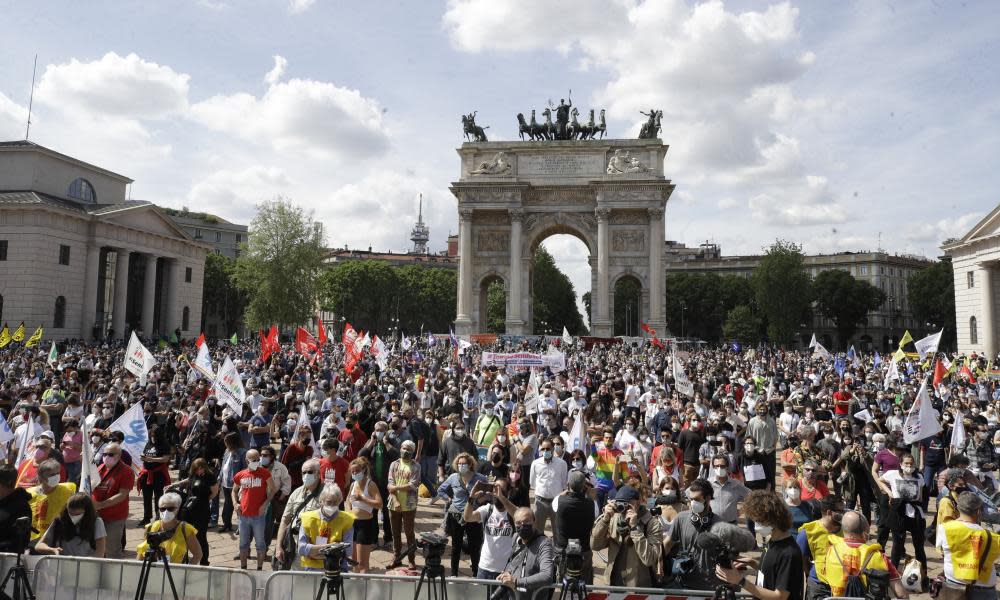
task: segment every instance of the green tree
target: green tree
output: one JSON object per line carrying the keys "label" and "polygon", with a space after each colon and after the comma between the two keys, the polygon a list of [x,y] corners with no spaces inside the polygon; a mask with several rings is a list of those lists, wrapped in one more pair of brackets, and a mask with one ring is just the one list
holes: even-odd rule
{"label": "green tree", "polygon": [[206,256],[203,283],[202,323],[205,323],[209,315],[219,316],[225,329],[223,333],[227,336],[237,330],[245,312],[248,301],[248,293],[238,286],[236,280],[236,261],[220,254],[210,253]]}
{"label": "green tree", "polygon": [[746,278],[731,275],[676,273],[670,273],[665,278],[667,326],[673,334],[702,339],[708,341],[721,341],[722,331],[727,312],[739,305],[751,306],[755,304],[751,285]]}
{"label": "green tree", "polygon": [[754,344],[760,341],[762,323],[760,317],[754,314],[750,307],[745,305],[738,305],[727,313],[726,321],[723,327],[723,334],[726,340],[734,340],[746,344]]}
{"label": "green tree", "polygon": [[907,290],[910,309],[918,323],[931,323],[937,328],[945,327],[941,342],[941,348],[954,348],[956,339],[955,291],[953,267],[949,256],[945,259],[910,276],[907,280]]}
{"label": "green tree", "polygon": [[858,326],[864,323],[869,312],[878,308],[885,302],[886,294],[866,281],[858,280],[845,271],[838,269],[824,270],[813,280],[812,287],[817,310],[824,316],[832,320],[836,327],[841,348],[846,348],[850,339],[857,330]]}
{"label": "green tree", "polygon": [[533,258],[532,277],[532,298],[534,329],[535,334],[552,333],[560,334],[565,326],[571,335],[580,335],[587,331],[576,303],[576,295],[573,284],[565,274],[556,266],[553,258],[543,246],[539,246]]}
{"label": "green tree", "polygon": [[753,272],[752,283],[759,312],[767,319],[767,333],[771,342],[784,345],[791,341],[798,326],[809,313],[812,295],[810,293],[810,278],[804,267],[801,247],[793,243],[778,239],[767,249],[758,267]]}
{"label": "green tree", "polygon": [[252,328],[262,328],[273,323],[283,326],[303,323],[314,313],[316,296],[316,286],[324,255],[322,225],[312,219],[312,214],[282,197],[259,204],[257,214],[251,223],[245,250],[237,260],[235,275],[238,286],[248,294],[247,324]]}
{"label": "green tree", "polygon": [[488,287],[487,292],[487,318],[486,331],[490,333],[501,333],[505,331],[506,311],[506,306],[507,300],[503,282],[495,279]]}
{"label": "green tree", "polygon": [[641,297],[641,286],[638,281],[631,277],[623,277],[617,281],[614,287],[614,324],[613,331],[614,335],[629,335],[636,336],[640,335],[639,305]]}
{"label": "green tree", "polygon": [[592,317],[593,313],[592,308],[592,293],[589,291],[583,294],[582,299],[585,308],[586,314],[588,317],[588,323]]}

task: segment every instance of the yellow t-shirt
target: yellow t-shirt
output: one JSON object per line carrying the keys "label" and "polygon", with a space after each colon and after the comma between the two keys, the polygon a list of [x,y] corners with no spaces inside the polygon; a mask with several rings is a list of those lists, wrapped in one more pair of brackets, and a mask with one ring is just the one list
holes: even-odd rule
{"label": "yellow t-shirt", "polygon": [[[164,541],[161,545],[170,563],[183,563],[188,553],[187,537],[197,535],[197,529],[192,525],[182,521],[174,530],[173,534],[170,539]],[[149,545],[145,540],[137,546],[137,557],[141,559],[145,557],[145,554],[149,547]],[[162,528],[162,523],[159,519],[148,526],[148,531],[152,533],[159,532]]]}
{"label": "yellow t-shirt", "polygon": [[70,496],[76,492],[76,484],[68,482],[58,484],[47,494],[43,492],[41,486],[31,488],[31,497],[29,501],[32,513],[32,526],[34,530],[31,534],[31,540],[39,539],[47,530],[51,524],[62,512]]}

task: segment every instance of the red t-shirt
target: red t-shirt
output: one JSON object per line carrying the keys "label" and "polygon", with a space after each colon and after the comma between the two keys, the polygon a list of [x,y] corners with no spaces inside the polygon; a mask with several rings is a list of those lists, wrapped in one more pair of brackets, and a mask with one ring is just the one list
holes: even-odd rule
{"label": "red t-shirt", "polygon": [[851,392],[845,390],[844,392],[838,391],[833,394],[834,404],[834,410],[836,415],[847,415],[849,410],[849,403],[852,397]]}
{"label": "red t-shirt", "polygon": [[801,481],[799,486],[801,491],[800,499],[804,501],[811,500],[820,500],[829,495],[829,490],[827,486],[824,482],[817,480],[814,485],[814,490],[808,490],[804,484]]}
{"label": "red t-shirt", "polygon": [[341,444],[347,445],[347,449],[344,458],[348,460],[352,460],[357,457],[360,451],[368,440],[368,436],[356,426],[350,430],[346,428],[339,433],[338,438]]}
{"label": "red t-shirt", "polygon": [[[92,490],[92,496],[95,501],[104,501],[121,491],[130,492],[134,485],[135,475],[131,468],[120,461],[110,470],[105,464],[98,465],[98,472],[101,478],[100,483]],[[129,502],[127,498],[118,504],[101,509],[98,515],[106,522],[124,520],[129,517]]]}
{"label": "red t-shirt", "polygon": [[320,467],[319,478],[324,485],[331,483],[336,483],[342,492],[346,494],[347,486],[347,473],[349,469],[349,462],[342,457],[338,456],[334,461],[324,458],[320,460]]}
{"label": "red t-shirt", "polygon": [[259,468],[254,471],[246,469],[237,473],[233,478],[234,486],[239,488],[240,511],[242,516],[253,517],[259,516],[262,507],[268,496],[268,482],[272,475],[266,468]]}

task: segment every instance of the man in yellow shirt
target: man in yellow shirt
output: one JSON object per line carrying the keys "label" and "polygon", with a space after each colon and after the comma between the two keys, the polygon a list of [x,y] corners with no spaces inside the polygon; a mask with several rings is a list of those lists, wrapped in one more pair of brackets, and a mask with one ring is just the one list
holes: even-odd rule
{"label": "man in yellow shirt", "polygon": [[843,538],[832,538],[830,546],[825,558],[825,566],[820,580],[831,589],[830,596],[842,596],[853,595],[845,593],[849,576],[859,576],[864,586],[869,586],[869,579],[865,572],[880,572],[885,575],[896,597],[905,599],[909,597],[907,590],[903,587],[898,573],[883,551],[881,545],[874,543],[867,543],[869,524],[859,512],[847,511],[843,515],[841,531]]}
{"label": "man in yellow shirt", "polygon": [[983,500],[975,492],[963,492],[957,497],[956,506],[959,514],[958,518],[939,524],[935,542],[943,557],[943,565],[945,580],[937,600],[957,600],[961,599],[980,600],[997,599],[996,583],[997,577],[994,565],[1000,556],[1000,535],[984,529],[979,523],[983,507]]}
{"label": "man in yellow shirt", "polygon": [[37,469],[40,484],[29,489],[31,498],[29,502],[32,513],[32,529],[31,537],[32,543],[40,538],[47,530],[52,521],[61,514],[69,498],[76,490],[76,484],[68,482],[60,484],[61,466],[55,459],[49,459],[42,462]]}

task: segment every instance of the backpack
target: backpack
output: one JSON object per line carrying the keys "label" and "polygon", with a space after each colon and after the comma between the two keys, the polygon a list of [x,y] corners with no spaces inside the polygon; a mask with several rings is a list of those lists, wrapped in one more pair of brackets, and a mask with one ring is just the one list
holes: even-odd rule
{"label": "backpack", "polygon": [[861,574],[865,572],[869,563],[876,553],[873,551],[868,555],[857,574],[849,574],[847,578],[845,590],[842,596],[857,598],[865,598],[867,595],[868,587],[861,578]]}

